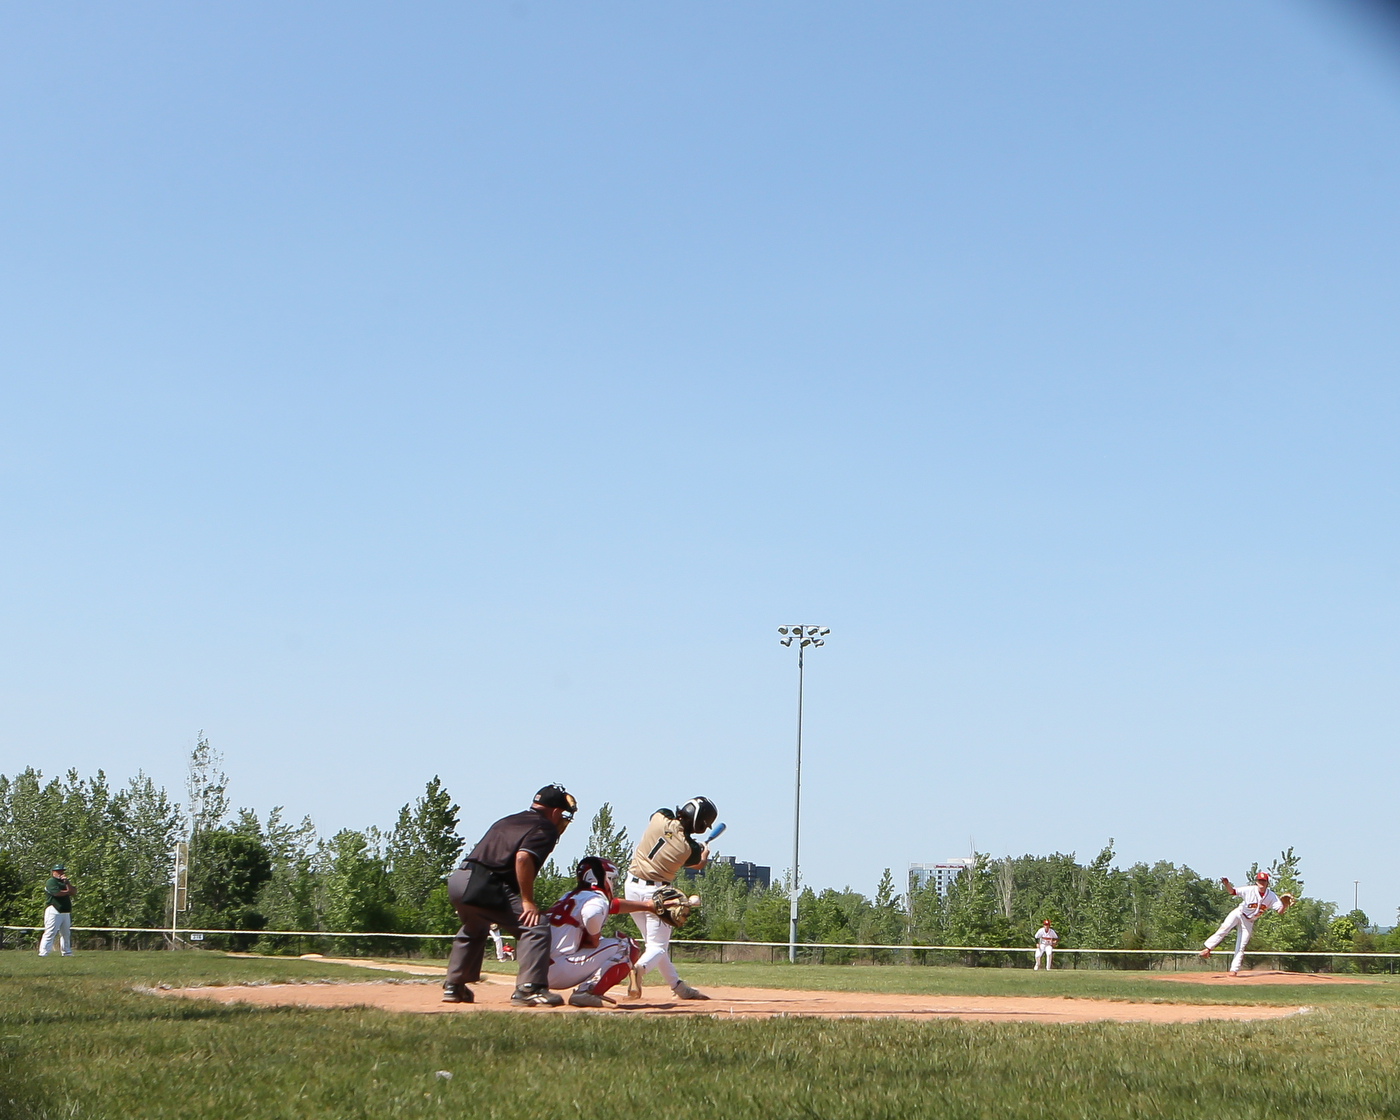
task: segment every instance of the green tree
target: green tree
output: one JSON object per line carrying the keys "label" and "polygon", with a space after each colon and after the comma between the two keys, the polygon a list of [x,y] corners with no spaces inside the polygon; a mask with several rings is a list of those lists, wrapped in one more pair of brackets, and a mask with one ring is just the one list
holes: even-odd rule
{"label": "green tree", "polygon": [[251,831],[244,817],[237,827],[206,828],[195,834],[190,846],[190,927],[253,931],[265,928],[266,919],[254,906],[260,892],[271,876],[272,860],[259,832]]}
{"label": "green tree", "polygon": [[1002,915],[996,877],[992,869],[990,859],[985,853],[975,853],[973,864],[956,876],[948,887],[944,901],[945,934],[951,944],[975,946],[1003,946],[1012,943],[1010,926]]}
{"label": "green tree", "polygon": [[1117,948],[1126,927],[1124,876],[1112,867],[1114,841],[1110,839],[1093,862],[1084,869],[1085,901],[1080,944],[1088,948]]}
{"label": "green tree", "polygon": [[789,936],[790,891],[792,878],[789,870],[782,878],[774,881],[767,890],[750,892],[741,922],[740,939],[755,941],[787,941]]}
{"label": "green tree", "polygon": [[604,802],[592,818],[590,834],[584,850],[585,855],[598,856],[610,860],[624,875],[633,851],[626,828],[616,825],[610,803]]}
{"label": "green tree", "polygon": [[562,896],[574,887],[576,880],[576,872],[572,869],[566,874],[561,871],[554,860],[550,858],[537,874],[533,888],[533,894],[537,907],[543,911],[554,905]]}
{"label": "green tree", "polygon": [[459,806],[454,803],[437,775],[427,783],[424,795],[411,804],[401,807],[396,825],[388,839],[389,883],[398,917],[398,927],[406,931],[420,931],[424,924],[424,910],[430,896],[441,889],[446,898],[443,881],[455,865],[464,843],[457,831]]}
{"label": "green tree", "polygon": [[17,864],[8,852],[0,851],[0,925],[8,925],[19,924],[19,916],[25,884],[24,879]]}
{"label": "green tree", "polygon": [[[1328,927],[1336,911],[1336,905],[1305,897],[1300,868],[1301,859],[1290,846],[1269,867],[1272,888],[1277,893],[1291,893],[1295,900],[1285,913],[1262,915],[1249,948],[1254,951],[1324,951],[1329,948]],[[1295,968],[1307,965],[1306,957],[1287,962]],[[1257,870],[1257,866],[1251,869],[1251,877]]]}
{"label": "green tree", "polygon": [[[380,833],[372,828],[364,832],[348,829],[341,830],[320,848],[317,856],[321,866],[318,878],[322,893],[321,907],[325,928],[334,931],[357,932],[391,932],[394,926],[392,896],[381,852]],[[350,948],[364,948],[351,943]]]}
{"label": "green tree", "polygon": [[[262,831],[271,866],[269,877],[258,896],[257,908],[266,917],[268,928],[283,930],[313,930],[319,928],[317,909],[318,882],[315,861],[317,838],[312,818],[306,816],[298,826],[282,820],[282,807],[273,807]],[[268,949],[287,949],[286,944],[268,944]]]}
{"label": "green tree", "polygon": [[855,941],[864,944],[902,944],[908,934],[909,921],[903,898],[895,893],[891,869],[886,868],[878,885],[873,905],[862,907],[855,916]]}
{"label": "green tree", "polygon": [[693,913],[683,929],[687,938],[727,941],[740,939],[741,924],[749,896],[749,889],[746,881],[735,878],[733,865],[725,861],[714,861],[707,866],[703,875],[693,875],[686,871],[676,884],[687,893],[699,894],[701,901],[700,909]]}
{"label": "green tree", "polygon": [[[625,827],[620,827],[616,824],[610,803],[604,802],[592,818],[590,834],[584,850],[584,856],[598,856],[612,862],[619,869],[617,888],[620,897],[631,854],[632,846]],[[635,923],[629,915],[615,915],[607,919],[603,932],[607,936],[636,933]],[[689,938],[699,938],[705,935],[700,931],[704,925],[703,916],[696,914],[687,922],[684,933],[677,935]]]}
{"label": "green tree", "polygon": [[228,812],[227,776],[223,771],[223,755],[211,747],[207,738],[201,729],[187,763],[188,818],[192,837],[203,831],[219,827]]}

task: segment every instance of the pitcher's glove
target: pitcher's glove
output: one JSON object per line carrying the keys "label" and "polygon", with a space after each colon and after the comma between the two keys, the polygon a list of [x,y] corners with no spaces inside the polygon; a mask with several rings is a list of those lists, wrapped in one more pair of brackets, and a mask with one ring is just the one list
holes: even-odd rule
{"label": "pitcher's glove", "polygon": [[1279,897],[1284,909],[1285,910],[1294,903],[1294,897],[1289,893],[1282,893]]}
{"label": "pitcher's glove", "polygon": [[651,904],[658,917],[667,924],[676,928],[682,927],[692,911],[692,904],[684,893],[672,887],[665,886],[657,889],[652,896]]}

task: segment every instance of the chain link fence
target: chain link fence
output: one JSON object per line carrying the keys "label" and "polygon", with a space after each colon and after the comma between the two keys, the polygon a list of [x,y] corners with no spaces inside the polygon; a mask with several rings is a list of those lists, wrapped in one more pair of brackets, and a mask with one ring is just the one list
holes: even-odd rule
{"label": "chain link fence", "polygon": [[[329,931],[245,931],[124,927],[73,926],[73,947],[85,950],[146,950],[166,948],[194,948],[291,956],[310,954],[347,956],[446,959],[454,935]],[[1034,957],[1032,948],[969,946],[838,944],[798,943],[798,963],[838,965],[904,965],[1029,968]],[[1223,948],[1204,962],[1195,949],[1153,950],[1057,948],[1054,955],[1059,968],[1147,971],[1222,971],[1232,955]],[[1262,949],[1245,951],[1251,965],[1296,972],[1393,974],[1400,970],[1400,953],[1313,952]],[[673,959],[683,963],[781,963],[787,959],[788,942],[723,941],[672,939]],[[43,929],[38,926],[0,926],[0,949],[35,949]]]}

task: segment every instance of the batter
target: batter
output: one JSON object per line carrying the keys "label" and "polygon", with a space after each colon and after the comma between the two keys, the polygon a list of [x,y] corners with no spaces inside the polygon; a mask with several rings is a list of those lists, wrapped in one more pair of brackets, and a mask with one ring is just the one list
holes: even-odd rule
{"label": "batter", "polygon": [[[707,797],[693,797],[673,812],[667,808],[658,809],[651,817],[634,851],[625,888],[627,901],[649,902],[658,888],[671,885],[682,868],[703,868],[708,858],[708,846],[693,840],[693,834],[706,832],[717,818],[717,807]],[[645,947],[634,968],[628,995],[640,996],[641,977],[653,966],[659,969],[677,998],[684,1000],[701,1000],[709,998],[682,981],[669,957],[671,928],[654,913],[635,912],[633,917],[644,939]]]}

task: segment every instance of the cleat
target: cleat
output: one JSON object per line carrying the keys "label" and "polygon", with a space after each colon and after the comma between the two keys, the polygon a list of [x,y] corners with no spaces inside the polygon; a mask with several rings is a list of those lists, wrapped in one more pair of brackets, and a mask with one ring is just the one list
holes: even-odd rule
{"label": "cleat", "polygon": [[464,985],[444,985],[441,1003],[474,1003],[474,994]]}
{"label": "cleat", "polygon": [[679,999],[684,1000],[708,1000],[709,997],[695,989],[683,981],[680,981],[673,990],[674,995]]}
{"label": "cleat", "polygon": [[589,991],[576,990],[569,996],[568,1003],[572,1007],[600,1008],[606,1006],[605,999]]}
{"label": "cleat", "polygon": [[517,1006],[545,1006],[552,1007],[562,1005],[564,1001],[562,997],[546,988],[530,986],[516,988],[510,999],[511,1004]]}

